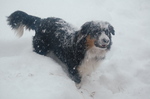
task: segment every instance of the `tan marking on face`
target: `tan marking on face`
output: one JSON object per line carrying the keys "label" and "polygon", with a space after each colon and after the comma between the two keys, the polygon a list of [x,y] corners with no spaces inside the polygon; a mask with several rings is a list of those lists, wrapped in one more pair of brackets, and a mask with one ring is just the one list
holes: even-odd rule
{"label": "tan marking on face", "polygon": [[86,44],[88,49],[92,48],[94,45],[95,39],[92,39],[89,34],[86,38]]}

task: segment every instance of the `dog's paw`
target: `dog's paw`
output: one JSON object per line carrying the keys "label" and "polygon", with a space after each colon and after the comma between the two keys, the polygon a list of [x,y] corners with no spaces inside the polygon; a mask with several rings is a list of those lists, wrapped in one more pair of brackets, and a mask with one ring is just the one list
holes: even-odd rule
{"label": "dog's paw", "polygon": [[74,82],[78,84],[81,83],[81,77],[77,74],[75,75],[74,75],[71,77]]}
{"label": "dog's paw", "polygon": [[82,85],[81,83],[77,84],[76,82],[76,85],[77,89],[80,89]]}

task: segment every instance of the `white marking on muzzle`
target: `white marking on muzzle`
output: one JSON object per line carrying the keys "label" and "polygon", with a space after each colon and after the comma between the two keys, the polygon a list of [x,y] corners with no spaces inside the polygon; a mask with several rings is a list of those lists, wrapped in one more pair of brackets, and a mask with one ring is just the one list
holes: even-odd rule
{"label": "white marking on muzzle", "polygon": [[102,32],[100,38],[99,36],[99,41],[100,45],[108,45],[110,41],[109,37],[104,33],[106,32]]}

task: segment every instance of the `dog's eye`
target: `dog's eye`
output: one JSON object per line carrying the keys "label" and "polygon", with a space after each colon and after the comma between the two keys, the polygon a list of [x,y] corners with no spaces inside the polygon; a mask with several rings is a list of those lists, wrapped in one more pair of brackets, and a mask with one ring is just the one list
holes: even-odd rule
{"label": "dog's eye", "polygon": [[105,34],[108,35],[109,33],[109,31],[107,30],[105,30]]}

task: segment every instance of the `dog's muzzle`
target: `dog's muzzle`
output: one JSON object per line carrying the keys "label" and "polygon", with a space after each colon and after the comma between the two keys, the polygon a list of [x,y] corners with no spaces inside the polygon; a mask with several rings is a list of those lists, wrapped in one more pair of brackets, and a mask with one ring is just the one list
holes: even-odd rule
{"label": "dog's muzzle", "polygon": [[95,46],[101,48],[107,48],[108,44],[109,46],[110,40],[108,39],[103,39],[99,41],[95,41]]}

